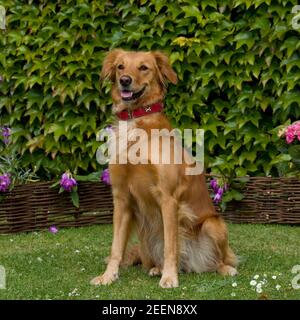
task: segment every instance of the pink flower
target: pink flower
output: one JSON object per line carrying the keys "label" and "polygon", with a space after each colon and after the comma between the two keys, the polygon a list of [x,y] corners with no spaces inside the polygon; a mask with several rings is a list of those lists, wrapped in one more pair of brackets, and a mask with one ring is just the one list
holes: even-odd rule
{"label": "pink flower", "polygon": [[296,122],[295,125],[295,134],[300,142],[300,122]]}
{"label": "pink flower", "polygon": [[297,122],[293,123],[293,124],[288,126],[285,131],[286,142],[289,144],[291,144],[294,140],[297,137],[300,142],[300,121]]}
{"label": "pink flower", "polygon": [[289,145],[290,144],[293,142],[295,137],[293,133],[286,133],[286,141]]}

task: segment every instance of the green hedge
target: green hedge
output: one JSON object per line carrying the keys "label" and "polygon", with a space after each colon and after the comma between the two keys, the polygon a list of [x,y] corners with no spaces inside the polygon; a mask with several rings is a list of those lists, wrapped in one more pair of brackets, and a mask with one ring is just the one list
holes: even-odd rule
{"label": "green hedge", "polygon": [[163,50],[169,54],[172,63],[179,76],[179,85],[170,87],[166,101],[168,115],[178,127],[205,128],[207,168],[229,175],[279,175],[284,173],[284,158],[278,150],[278,138],[273,129],[282,124],[299,119],[300,113],[299,81],[300,77],[299,31],[292,28],[293,8],[297,1],[246,0],[226,1],[205,0],[169,1],[154,0],[126,1],[73,0],[49,1],[1,0],[0,4],[7,8],[7,31],[0,31],[0,74],[4,79],[0,84],[0,124],[9,124],[13,129],[13,149],[22,154],[22,165],[26,167],[36,167],[43,176],[59,174],[68,168],[79,173],[91,172],[99,167],[95,155],[99,143],[96,139],[96,132],[111,120],[111,103],[108,86],[100,87],[99,75],[103,58],[108,49],[116,47],[134,50]]}

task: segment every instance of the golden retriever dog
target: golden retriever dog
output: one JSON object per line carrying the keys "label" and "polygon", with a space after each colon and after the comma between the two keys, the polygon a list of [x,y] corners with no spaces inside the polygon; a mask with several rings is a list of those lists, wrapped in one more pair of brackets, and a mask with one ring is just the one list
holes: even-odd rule
{"label": "golden retriever dog", "polygon": [[[178,272],[218,272],[222,275],[236,275],[237,260],[228,243],[228,234],[226,225],[221,217],[215,210],[206,185],[204,174],[190,175],[185,175],[186,163],[178,164],[173,162],[169,164],[153,163],[149,160],[149,164],[141,163],[133,164],[129,162],[125,164],[116,163],[109,166],[112,188],[114,205],[113,224],[113,241],[111,251],[106,270],[104,274],[93,279],[91,283],[95,285],[107,285],[118,279],[120,264],[128,265],[141,263],[151,276],[162,275],[159,284],[162,288],[172,288],[178,286]],[[148,134],[146,143],[151,143],[150,130],[155,129],[163,129],[172,130],[170,123],[162,111],[162,105],[168,82],[177,84],[177,76],[169,63],[168,57],[160,52],[130,52],[119,49],[115,49],[107,54],[104,60],[101,77],[112,81],[112,88],[113,110],[120,119],[116,126],[125,121],[128,126],[128,135],[134,135],[134,130],[143,128]],[[137,233],[139,244],[130,248],[126,247],[133,230]],[[117,140],[123,138],[117,135]]]}

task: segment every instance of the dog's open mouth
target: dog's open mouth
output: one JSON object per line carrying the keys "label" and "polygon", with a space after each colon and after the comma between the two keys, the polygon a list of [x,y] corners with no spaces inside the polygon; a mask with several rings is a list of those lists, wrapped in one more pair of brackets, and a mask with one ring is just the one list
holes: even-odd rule
{"label": "dog's open mouth", "polygon": [[130,90],[121,90],[121,92],[120,92],[122,100],[126,101],[130,101],[135,100],[143,95],[143,94],[145,90],[146,86],[145,85],[142,89],[136,92],[134,92]]}

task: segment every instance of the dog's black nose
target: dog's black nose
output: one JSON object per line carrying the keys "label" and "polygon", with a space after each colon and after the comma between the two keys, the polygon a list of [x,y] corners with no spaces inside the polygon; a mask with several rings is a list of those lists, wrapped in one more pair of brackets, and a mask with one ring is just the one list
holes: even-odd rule
{"label": "dog's black nose", "polygon": [[120,79],[120,84],[125,87],[130,85],[132,82],[132,78],[129,76],[122,76]]}

